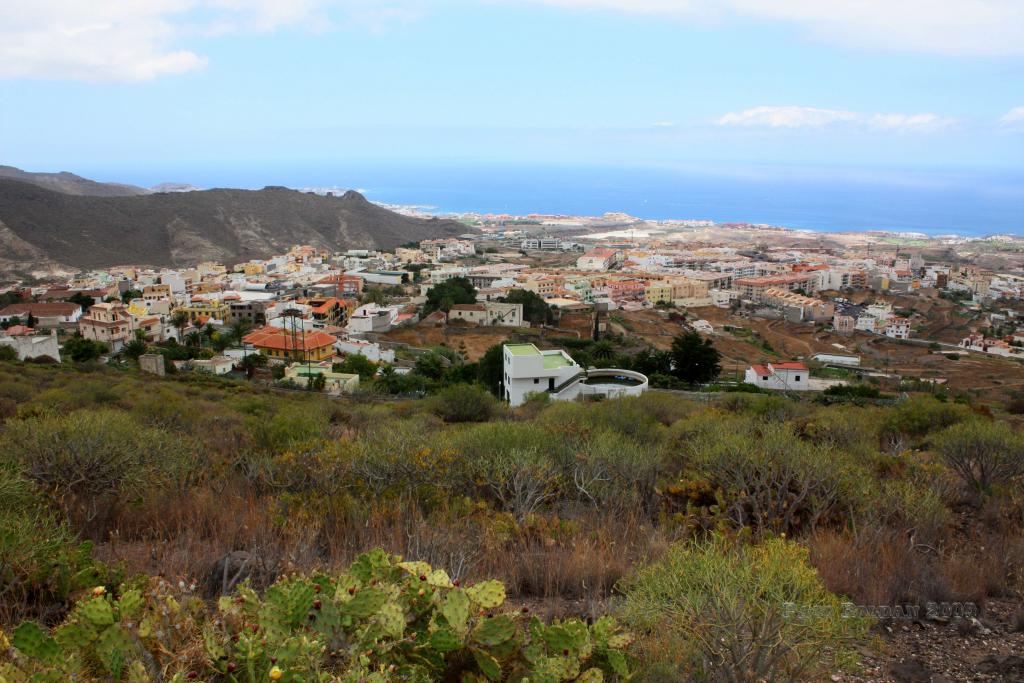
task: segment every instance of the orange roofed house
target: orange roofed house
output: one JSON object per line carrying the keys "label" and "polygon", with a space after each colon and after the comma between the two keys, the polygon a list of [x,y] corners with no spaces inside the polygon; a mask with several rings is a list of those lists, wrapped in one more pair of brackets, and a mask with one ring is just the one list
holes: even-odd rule
{"label": "orange roofed house", "polygon": [[331,358],[334,354],[334,345],[337,341],[336,337],[319,330],[298,331],[294,334],[289,330],[268,326],[250,333],[243,338],[243,343],[254,347],[269,358],[284,361],[319,361]]}

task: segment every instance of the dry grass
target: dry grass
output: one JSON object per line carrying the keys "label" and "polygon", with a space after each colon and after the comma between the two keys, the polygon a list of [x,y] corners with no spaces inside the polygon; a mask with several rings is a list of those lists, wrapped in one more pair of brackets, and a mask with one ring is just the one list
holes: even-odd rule
{"label": "dry grass", "polygon": [[315,516],[305,512],[299,517],[282,516],[268,499],[250,494],[240,487],[230,491],[199,490],[173,501],[157,498],[120,516],[96,550],[98,560],[123,565],[129,573],[144,572],[178,580],[204,582],[219,560],[235,550],[251,554],[265,570],[260,583],[270,583],[276,575],[294,570],[346,568],[360,553],[379,547],[398,555],[417,558],[447,569],[453,577],[469,581],[493,577],[504,581],[512,597],[524,600],[605,601],[619,580],[639,561],[660,556],[672,539],[639,518],[594,516],[592,512],[572,522],[542,519],[539,528],[510,529],[481,514],[437,513],[427,516],[414,504],[376,505],[355,514],[344,509]]}
{"label": "dry grass", "polygon": [[962,541],[940,551],[918,547],[912,548],[902,536],[879,531],[864,533],[857,539],[832,531],[816,533],[808,542],[812,561],[830,590],[848,597],[859,605],[920,605],[930,602],[972,602],[982,606],[988,597],[1004,596],[1019,588],[1019,573],[1024,554],[1024,541],[1019,534],[989,533],[970,542]]}

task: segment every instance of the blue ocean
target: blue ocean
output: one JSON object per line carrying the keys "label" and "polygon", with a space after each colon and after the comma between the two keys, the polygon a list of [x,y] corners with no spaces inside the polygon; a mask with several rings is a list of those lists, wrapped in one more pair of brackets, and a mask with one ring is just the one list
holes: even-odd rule
{"label": "blue ocean", "polygon": [[816,231],[880,230],[973,236],[996,234],[1024,235],[1024,170],[984,171],[807,168],[786,166],[591,167],[486,165],[430,165],[318,164],[272,168],[234,168],[154,169],[120,174],[119,179],[149,186],[166,180],[190,183],[200,187],[261,187],[271,184],[297,188],[330,187],[358,189],[374,202],[423,206],[440,213],[479,213],[600,215],[606,212],[621,212],[648,219],[708,219],[720,222],[763,223]]}

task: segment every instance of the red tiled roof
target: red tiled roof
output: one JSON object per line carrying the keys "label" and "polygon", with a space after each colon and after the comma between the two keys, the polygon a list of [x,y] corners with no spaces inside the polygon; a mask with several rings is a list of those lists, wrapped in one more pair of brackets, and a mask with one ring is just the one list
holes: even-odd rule
{"label": "red tiled roof", "polygon": [[280,328],[264,327],[245,336],[242,342],[260,348],[267,348],[281,350],[311,350],[331,346],[337,341],[336,337],[318,330],[305,331],[304,335],[301,331],[293,336],[291,332]]}
{"label": "red tiled roof", "polygon": [[0,316],[25,315],[29,313],[37,317],[42,316],[64,316],[71,315],[81,309],[78,304],[63,302],[54,302],[52,303],[17,303],[9,305],[0,311]]}
{"label": "red tiled roof", "polygon": [[795,370],[802,370],[806,371],[808,369],[806,365],[800,362],[782,362],[778,363],[771,363],[772,369]]}

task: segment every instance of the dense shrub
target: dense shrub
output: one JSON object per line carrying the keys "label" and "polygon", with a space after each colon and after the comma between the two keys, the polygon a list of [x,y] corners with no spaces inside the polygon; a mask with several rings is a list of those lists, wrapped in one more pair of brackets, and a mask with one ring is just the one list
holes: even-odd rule
{"label": "dense shrub", "polygon": [[485,389],[477,385],[465,384],[456,384],[442,390],[436,395],[430,399],[430,406],[432,411],[446,422],[452,423],[465,422],[485,422],[491,419],[497,412],[497,401],[492,394]]}
{"label": "dense shrub", "polygon": [[102,411],[75,411],[66,416],[34,418],[9,423],[0,450],[0,462],[14,463],[28,477],[56,495],[68,509],[76,509],[91,520],[103,508],[116,502],[136,500],[157,489],[184,490],[198,473],[195,449],[180,436],[173,436],[161,430],[142,426],[124,412]]}
{"label": "dense shrub", "polygon": [[867,384],[856,384],[854,385],[834,385],[827,388],[824,393],[827,396],[861,399],[874,399],[879,398],[881,394],[878,388]]}
{"label": "dense shrub", "polygon": [[650,634],[647,653],[665,680],[697,680],[730,683],[767,680],[819,680],[853,660],[852,646],[866,636],[867,620],[849,609],[825,588],[814,569],[809,566],[806,549],[783,539],[769,539],[757,545],[716,537],[706,541],[674,545],[660,561],[642,568],[623,582],[625,622],[635,629]]}
{"label": "dense shrub", "polygon": [[951,469],[957,473],[968,487],[976,494],[990,494],[994,486],[1005,486],[1024,474],[1024,439],[1006,424],[980,420],[974,420],[953,426],[939,434],[935,440],[935,448]]}
{"label": "dense shrub", "polygon": [[91,544],[77,542],[66,524],[58,518],[32,484],[9,465],[0,465],[0,620],[8,623],[31,614],[46,617],[55,606],[63,603],[72,592],[94,584],[105,576],[105,570],[90,558]]}
{"label": "dense shrub", "polygon": [[736,525],[749,527],[757,532],[794,533],[812,530],[843,510],[856,510],[862,506],[869,487],[866,471],[842,451],[800,440],[789,425],[768,424],[759,426],[733,419],[720,422],[705,420],[690,424],[691,431],[679,433],[682,460],[686,469],[700,473],[722,491],[723,499],[719,507]]}
{"label": "dense shrub", "polygon": [[915,396],[886,414],[881,429],[882,447],[886,450],[895,453],[914,447],[921,447],[929,435],[950,426],[971,418],[972,414],[971,409],[964,405],[943,403],[930,396]]}

